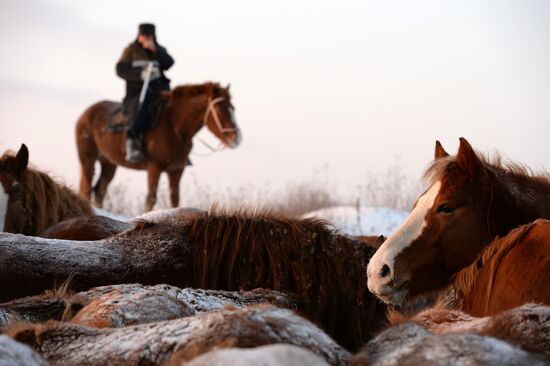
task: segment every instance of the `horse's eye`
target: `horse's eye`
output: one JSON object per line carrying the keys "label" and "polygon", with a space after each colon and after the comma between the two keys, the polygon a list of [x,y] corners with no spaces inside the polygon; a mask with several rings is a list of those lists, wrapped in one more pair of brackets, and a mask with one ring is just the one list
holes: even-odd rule
{"label": "horse's eye", "polygon": [[442,204],[438,206],[437,211],[438,213],[442,213],[447,214],[451,213],[455,210],[453,208],[445,204]]}

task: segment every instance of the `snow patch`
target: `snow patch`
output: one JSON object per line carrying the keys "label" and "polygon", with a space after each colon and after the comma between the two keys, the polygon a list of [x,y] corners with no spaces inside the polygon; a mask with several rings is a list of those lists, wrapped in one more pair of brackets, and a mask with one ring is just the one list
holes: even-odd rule
{"label": "snow patch", "polygon": [[379,207],[369,207],[365,206],[361,207],[349,206],[336,206],[329,208],[321,209],[304,214],[301,218],[312,218],[316,217],[324,219],[332,224],[341,231],[349,235],[388,235],[395,231],[406,218],[409,214],[408,212],[389,208]]}

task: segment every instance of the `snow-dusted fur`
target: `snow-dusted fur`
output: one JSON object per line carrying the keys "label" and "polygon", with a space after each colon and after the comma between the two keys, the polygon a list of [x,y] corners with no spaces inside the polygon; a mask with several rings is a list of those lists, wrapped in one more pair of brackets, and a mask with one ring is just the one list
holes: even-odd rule
{"label": "snow-dusted fur", "polygon": [[495,337],[513,344],[531,352],[540,353],[550,357],[550,307],[536,304],[525,304],[525,305],[503,312],[497,315],[480,318],[471,316],[461,311],[441,308],[434,308],[423,311],[409,319],[403,318],[392,318],[393,324],[407,320],[423,326],[430,331],[436,334],[461,333],[473,333]]}
{"label": "snow-dusted fur", "polygon": [[38,323],[50,320],[63,320],[93,327],[121,327],[196,315],[205,312],[221,310],[228,306],[242,307],[254,304],[269,303],[284,308],[294,309],[298,307],[297,301],[292,295],[272,290],[260,289],[249,291],[226,291],[186,288],[182,289],[168,285],[145,286],[140,284],[128,284],[97,287],[86,291],[74,294],[67,291],[68,283],[61,288],[38,295],[14,300],[0,305],[0,326],[8,327],[19,322],[31,322]]}
{"label": "snow-dusted fur", "polygon": [[283,308],[297,308],[296,300],[290,295],[271,290],[261,289],[250,291],[234,291],[236,292],[196,289],[189,288],[181,289],[167,285],[144,286],[139,284],[130,284],[99,287],[72,296],[69,301],[73,309],[82,307],[70,322],[95,327],[121,327],[192,316],[206,312],[223,310],[226,306],[239,307],[262,303],[270,303]]}
{"label": "snow-dusted fur", "polygon": [[275,344],[248,349],[236,348],[232,348],[215,350],[199,356],[187,363],[179,359],[178,355],[174,355],[173,360],[165,366],[226,366],[230,365],[249,366],[293,366],[297,365],[304,366],[328,366],[329,364],[324,360],[310,351],[296,346],[285,344]]}
{"label": "snow-dusted fur", "polygon": [[109,328],[97,329],[74,324],[53,322],[40,325],[31,325],[12,334],[15,339],[31,345],[52,365],[77,365],[81,366],[94,365],[142,365],[159,364],[168,360],[174,353],[179,351],[182,358],[190,359],[215,347],[242,347],[246,348],[278,343],[287,343],[308,349],[333,365],[343,365],[350,354],[337,344],[318,327],[289,310],[279,308],[269,305],[256,305],[245,308],[227,309],[216,312],[204,313],[197,316],[121,328]]}
{"label": "snow-dusted fur", "polygon": [[46,366],[49,364],[34,351],[26,345],[17,342],[5,335],[0,335],[0,365],[5,366],[17,365],[34,366]]}
{"label": "snow-dusted fur", "polygon": [[366,266],[375,249],[361,241],[336,233],[323,221],[311,219],[299,219],[266,213],[251,213],[242,212],[231,214],[216,212],[197,216],[184,225],[159,224],[139,222],[135,228],[108,239],[96,241],[74,241],[42,239],[4,234],[0,236],[0,255],[6,259],[0,262],[0,269],[6,281],[0,281],[0,301],[8,301],[18,297],[36,294],[51,288],[71,275],[75,276],[70,286],[77,292],[98,286],[126,283],[138,283],[149,285],[164,283],[179,287],[188,287],[231,291],[263,288],[295,293],[301,304],[300,309],[303,315],[318,323],[341,344],[350,349],[356,349],[371,337],[373,332],[381,328],[384,321],[386,308],[367,289]]}
{"label": "snow-dusted fur", "polygon": [[425,365],[429,366],[458,365],[517,366],[521,365],[530,366],[547,365],[549,360],[543,356],[527,352],[506,342],[492,337],[473,334],[451,334],[435,335],[420,325],[408,322],[389,328],[367,343],[360,353],[356,354],[351,362],[353,366],[365,365],[380,366]]}

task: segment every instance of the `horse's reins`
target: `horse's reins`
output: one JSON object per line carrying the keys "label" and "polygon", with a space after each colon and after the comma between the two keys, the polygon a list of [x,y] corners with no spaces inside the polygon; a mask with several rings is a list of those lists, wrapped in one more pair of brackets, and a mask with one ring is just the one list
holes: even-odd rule
{"label": "horse's reins", "polygon": [[[224,134],[227,132],[233,132],[237,133],[239,129],[232,127],[223,127],[220,121],[218,113],[216,109],[215,110],[215,105],[221,102],[226,99],[223,97],[217,97],[209,101],[205,112],[202,121],[203,125],[207,126],[208,118],[211,113],[213,118],[213,119],[221,133]],[[221,141],[219,147],[213,147],[209,144],[199,137],[196,137],[201,143],[213,152],[217,152],[221,151],[225,149],[225,145]],[[201,156],[206,156],[205,154]]]}

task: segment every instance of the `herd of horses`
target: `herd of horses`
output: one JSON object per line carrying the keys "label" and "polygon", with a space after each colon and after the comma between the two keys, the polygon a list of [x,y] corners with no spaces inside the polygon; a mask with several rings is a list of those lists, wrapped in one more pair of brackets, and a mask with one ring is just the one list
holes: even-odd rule
{"label": "herd of horses", "polygon": [[0,160],[0,224],[5,233],[0,234],[0,324],[0,362],[4,356],[31,365],[108,365],[230,365],[549,365],[550,358],[550,175],[535,175],[523,166],[481,156],[462,138],[457,155],[450,156],[437,141],[434,158],[425,175],[429,188],[419,197],[406,221],[388,238],[348,236],[321,219],[288,217],[261,211],[213,209],[209,212],[182,208],[144,215],[126,223],[93,214],[89,201],[28,165],[29,153],[24,144],[17,154],[5,153]]}

